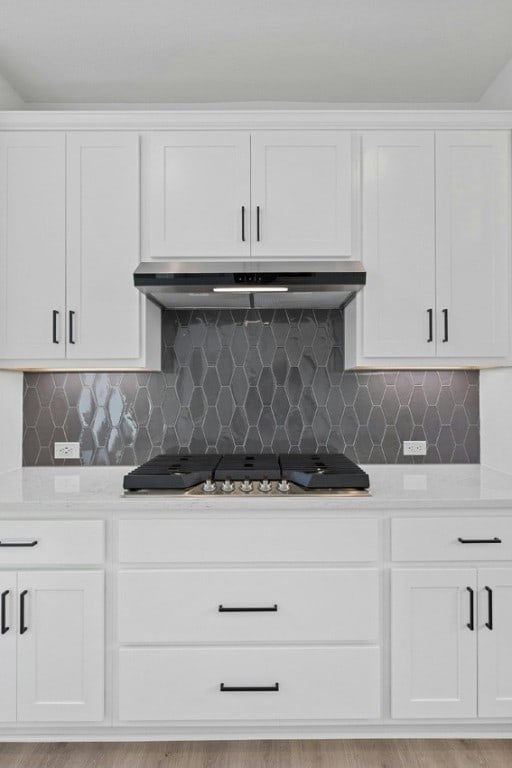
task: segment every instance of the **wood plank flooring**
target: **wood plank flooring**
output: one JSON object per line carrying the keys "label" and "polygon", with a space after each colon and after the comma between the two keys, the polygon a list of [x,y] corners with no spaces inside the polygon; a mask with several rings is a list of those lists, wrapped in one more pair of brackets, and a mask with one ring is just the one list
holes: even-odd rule
{"label": "wood plank flooring", "polygon": [[0,744],[0,768],[512,768],[512,740],[311,740],[305,741],[188,742],[136,743],[114,743]]}

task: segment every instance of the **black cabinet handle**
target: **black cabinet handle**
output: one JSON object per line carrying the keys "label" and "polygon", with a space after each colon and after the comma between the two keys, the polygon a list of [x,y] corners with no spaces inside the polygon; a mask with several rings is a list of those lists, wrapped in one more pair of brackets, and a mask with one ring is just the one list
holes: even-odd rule
{"label": "black cabinet handle", "polygon": [[428,316],[429,334],[427,341],[429,343],[433,341],[433,309],[429,308],[427,311]]}
{"label": "black cabinet handle", "polygon": [[443,343],[448,341],[448,309],[443,309],[442,312],[444,319],[444,336],[442,340]]}
{"label": "black cabinet handle", "polygon": [[256,206],[256,220],[257,242],[261,241],[260,240],[260,206]]}
{"label": "black cabinet handle", "polygon": [[25,623],[25,600],[27,593],[28,595],[28,590],[23,590],[20,595],[20,635],[23,635],[28,629]]}
{"label": "black cabinet handle", "polygon": [[489,630],[493,631],[493,594],[492,589],[487,586],[485,588],[488,594],[488,621],[484,624]]}
{"label": "black cabinet handle", "polygon": [[0,541],[0,547],[33,547],[37,545],[38,544],[38,540],[34,540],[30,542],[6,542]]}
{"label": "black cabinet handle", "polygon": [[272,686],[228,686],[221,682],[220,687],[220,691],[223,692],[279,692],[279,683],[276,683]]}
{"label": "black cabinet handle", "polygon": [[241,206],[241,236],[242,242],[245,242],[245,206]]}
{"label": "black cabinet handle", "polygon": [[71,310],[69,312],[69,343],[74,345],[75,344],[74,333],[74,324],[75,312]]}
{"label": "black cabinet handle", "polygon": [[490,539],[466,539],[459,537],[458,541],[463,544],[501,544],[502,540],[497,537]]}
{"label": "black cabinet handle", "polygon": [[59,342],[58,338],[57,337],[57,329],[58,323],[59,311],[55,310],[53,310],[53,314],[52,335],[52,340],[54,344],[58,344]]}
{"label": "black cabinet handle", "polygon": [[221,605],[218,606],[218,611],[221,612],[278,612],[278,605],[274,604],[273,606],[251,607],[242,607],[244,606],[236,607],[232,607]]}
{"label": "black cabinet handle", "polygon": [[1,595],[1,634],[3,635],[7,633],[11,629],[7,626],[6,611],[6,599],[9,594],[9,590],[5,590]]}
{"label": "black cabinet handle", "polygon": [[474,631],[474,591],[471,587],[467,587],[467,591],[469,592],[469,613],[470,611],[469,621],[466,626],[472,631]]}

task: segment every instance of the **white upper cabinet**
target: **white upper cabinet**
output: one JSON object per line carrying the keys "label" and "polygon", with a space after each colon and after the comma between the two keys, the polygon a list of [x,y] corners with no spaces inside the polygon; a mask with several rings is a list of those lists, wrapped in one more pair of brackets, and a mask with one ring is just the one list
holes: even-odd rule
{"label": "white upper cabinet", "polygon": [[232,131],[172,131],[144,135],[143,143],[143,254],[146,259],[171,258],[262,258],[349,257],[351,253],[352,195],[352,139],[349,131]]}
{"label": "white upper cabinet", "polygon": [[510,194],[510,136],[508,132],[490,131],[445,131],[436,133],[437,263],[438,336],[437,354],[441,357],[493,357],[507,355],[509,347],[509,319],[508,306],[510,294],[509,242]]}
{"label": "white upper cabinet", "polygon": [[371,357],[376,356],[407,357],[420,355],[430,357],[435,355],[435,343],[433,327],[435,308],[435,251],[434,224],[435,220],[434,173],[434,136],[432,132],[410,131],[376,132],[366,133],[363,138],[363,203],[362,212],[364,225],[363,246],[364,265],[367,271],[367,284],[363,291],[362,300],[364,306],[363,355]]}
{"label": "white upper cabinet", "polygon": [[65,201],[66,189],[65,166],[65,134],[46,132],[0,132],[0,358],[46,358],[58,360],[65,358]]}
{"label": "white upper cabinet", "polygon": [[246,258],[250,252],[250,136],[247,132],[211,131],[174,131],[153,133],[143,136],[143,202],[145,258]]}
{"label": "white upper cabinet", "polygon": [[141,336],[139,326],[141,295],[133,286],[133,272],[139,262],[139,136],[133,133],[105,132],[70,133],[67,138],[67,354],[70,359],[92,359],[138,358],[141,354]]}
{"label": "white upper cabinet", "polygon": [[67,134],[58,132],[0,132],[0,367],[53,368],[78,367],[109,367],[160,368],[160,311],[143,299],[133,284],[133,272],[140,260],[140,178],[139,137],[137,133],[88,131]]}
{"label": "white upper cabinet", "polygon": [[509,131],[368,131],[363,136],[362,260],[367,270],[367,286],[346,311],[347,346],[346,367],[431,365],[437,360],[439,365],[490,365],[510,362],[510,315],[511,289],[510,250],[510,137]]}
{"label": "white upper cabinet", "polygon": [[252,256],[260,258],[277,257],[349,257],[351,253],[351,222],[352,166],[351,133],[341,131],[272,131],[252,133],[251,141]]}

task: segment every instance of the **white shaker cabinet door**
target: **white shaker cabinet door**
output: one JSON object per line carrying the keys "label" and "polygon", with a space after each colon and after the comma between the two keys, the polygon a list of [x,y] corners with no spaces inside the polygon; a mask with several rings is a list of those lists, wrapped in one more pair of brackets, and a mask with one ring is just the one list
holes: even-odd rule
{"label": "white shaker cabinet door", "polygon": [[363,312],[363,329],[362,352],[365,357],[389,357],[398,358],[435,356],[435,209],[434,186],[434,133],[426,131],[371,131],[363,134],[363,184],[362,233],[363,262],[367,272],[367,283],[362,294]]}
{"label": "white shaker cabinet door", "polygon": [[281,257],[288,258],[350,257],[352,250],[352,137],[349,131],[264,131],[251,133],[251,154],[252,256],[258,258]]}
{"label": "white shaker cabinet door", "polygon": [[437,232],[437,354],[441,357],[470,357],[481,358],[507,355],[509,348],[510,246],[509,241],[510,199],[510,133],[506,131],[441,131],[436,134],[436,210]]}
{"label": "white shaker cabinet door", "polygon": [[477,717],[477,662],[476,577],[475,569],[405,569],[393,571],[391,580],[392,620],[392,717],[401,719],[450,717],[455,718]]}
{"label": "white shaker cabinet door", "polygon": [[143,249],[145,259],[172,258],[227,258],[248,257],[250,252],[250,137],[248,132],[222,131],[174,131],[170,132],[154,132],[143,137]]}
{"label": "white shaker cabinet door", "polygon": [[68,359],[92,359],[97,360],[136,359],[141,355],[141,294],[133,286],[133,273],[140,259],[139,216],[139,136],[128,132],[76,132],[67,135],[67,342]]}
{"label": "white shaker cabinet door", "polygon": [[17,635],[16,590],[16,572],[2,571],[0,575],[0,679],[0,723],[16,721],[16,657]]}
{"label": "white shaker cabinet door", "polygon": [[479,601],[479,657],[478,661],[479,701],[479,717],[512,717],[512,569],[481,569],[478,573]]}
{"label": "white shaker cabinet door", "polygon": [[104,579],[102,571],[27,572],[18,573],[18,586],[20,606],[20,634],[18,640],[18,720],[24,722],[49,721],[99,721],[103,719],[104,703]]}
{"label": "white shaker cabinet door", "polygon": [[65,247],[65,210],[66,206],[65,151],[65,134],[56,132],[0,132],[0,358],[19,359],[59,359],[65,357],[65,329],[64,325],[66,260]]}

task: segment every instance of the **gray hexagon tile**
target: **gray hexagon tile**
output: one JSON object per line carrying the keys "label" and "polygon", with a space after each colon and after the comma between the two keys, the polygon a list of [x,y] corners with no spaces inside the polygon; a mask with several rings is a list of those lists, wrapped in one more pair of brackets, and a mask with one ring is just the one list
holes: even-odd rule
{"label": "gray hexagon tile", "polygon": [[[347,372],[343,370],[343,313],[336,311],[289,310],[168,311],[163,314],[163,372],[145,373],[26,373],[24,383],[24,465],[52,465],[54,440],[80,441],[82,464],[138,464],[163,451],[254,452],[341,451],[360,463],[479,462],[479,376],[477,371],[415,371]],[[427,440],[427,457],[403,457],[401,447],[404,440]]]}

